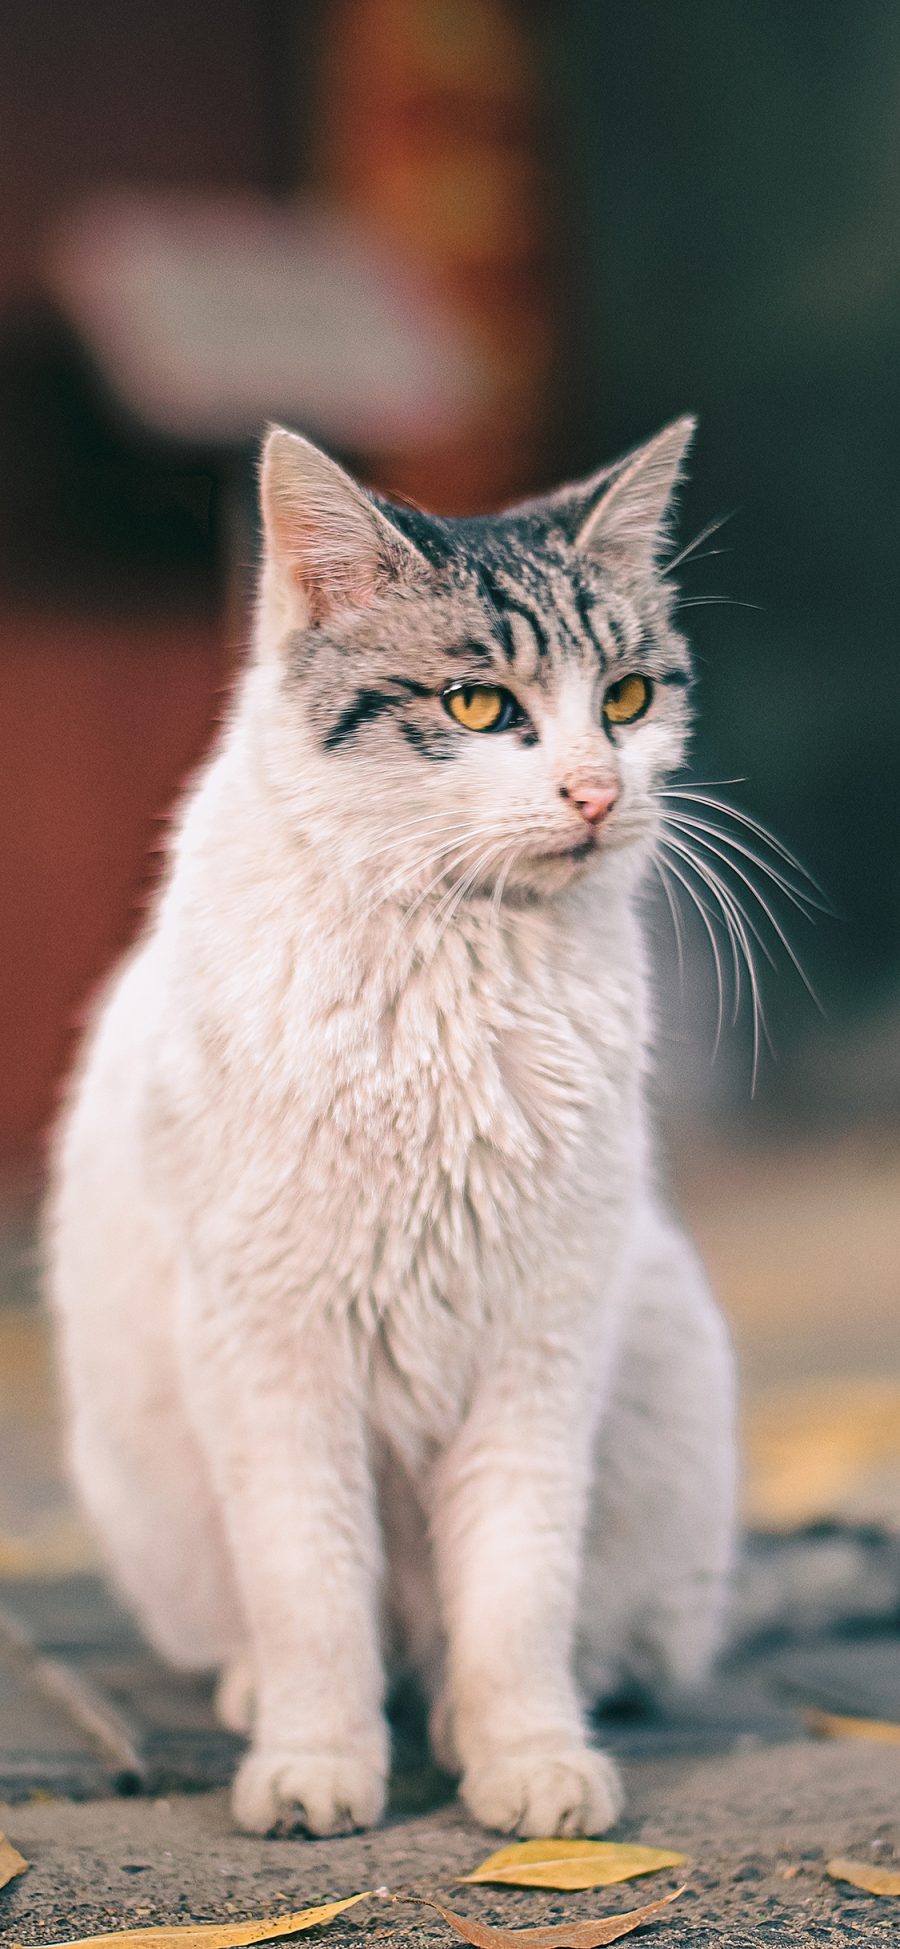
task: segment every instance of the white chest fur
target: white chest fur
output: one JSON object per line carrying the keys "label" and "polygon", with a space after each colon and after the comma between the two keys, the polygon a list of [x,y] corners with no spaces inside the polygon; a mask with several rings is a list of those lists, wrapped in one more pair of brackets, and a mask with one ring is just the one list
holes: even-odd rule
{"label": "white chest fur", "polygon": [[[471,902],[436,944],[438,929],[398,927],[396,914],[362,926],[353,909],[326,902],[280,859],[271,873],[229,874],[212,899],[203,807],[191,818],[155,945],[160,998],[149,1080],[168,1206],[199,1257],[221,1252],[223,1222],[244,1265],[273,1266],[273,1305],[308,1314],[336,1311],[354,1324],[386,1416],[403,1412],[429,1424],[458,1413],[489,1333],[516,1331],[535,1309],[548,1322],[597,1298],[617,1251],[641,1165],[640,1075],[644,1034],[643,980],[636,933],[626,902],[596,900],[584,889],[552,904],[495,909],[488,898]],[[196,873],[203,874],[206,898],[196,899]]]}

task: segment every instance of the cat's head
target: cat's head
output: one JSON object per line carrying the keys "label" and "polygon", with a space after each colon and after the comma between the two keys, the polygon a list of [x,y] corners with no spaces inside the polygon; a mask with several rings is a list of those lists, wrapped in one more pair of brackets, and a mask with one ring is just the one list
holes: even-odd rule
{"label": "cat's head", "polygon": [[265,706],[265,748],[268,771],[292,820],[334,859],[370,870],[372,882],[403,895],[434,879],[548,895],[626,849],[647,848],[658,829],[658,788],[683,759],[688,727],[689,655],[671,620],[673,589],[659,568],[669,506],[694,423],[683,418],[601,474],[490,518],[450,520],[396,507],[363,489],[313,444],[279,428],[268,435],[261,468],[265,551],[258,621],[258,669]]}

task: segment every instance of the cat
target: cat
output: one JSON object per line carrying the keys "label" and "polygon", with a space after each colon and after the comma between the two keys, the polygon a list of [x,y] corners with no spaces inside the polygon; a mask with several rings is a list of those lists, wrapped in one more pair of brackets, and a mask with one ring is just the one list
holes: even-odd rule
{"label": "cat", "polygon": [[438,519],[376,497],[300,435],[273,429],[261,465],[263,556],[253,649],[217,747],[185,800],[156,910],[103,998],[82,1052],[55,1146],[48,1246],[73,1475],[116,1581],[155,1647],[176,1666],[218,1669],[221,1716],[251,1736],[233,1787],[234,1817],[245,1830],[333,1834],[377,1822],[384,1804],[389,1747],[382,1705],[387,1661],[413,1665],[430,1697],[433,1747],[480,1823],[527,1836],[597,1834],[615,1822],[624,1801],[615,1766],[589,1739],[588,1708],[624,1683],[666,1688],[701,1676],[719,1639],[732,1555],[735,1457],[732,1361],[727,1336],[695,1254],[659,1194],[645,1104],[652,1026],[639,908],[667,776],[686,754],[691,669],[660,555],[692,422],[683,419],[596,476],[488,519]]}

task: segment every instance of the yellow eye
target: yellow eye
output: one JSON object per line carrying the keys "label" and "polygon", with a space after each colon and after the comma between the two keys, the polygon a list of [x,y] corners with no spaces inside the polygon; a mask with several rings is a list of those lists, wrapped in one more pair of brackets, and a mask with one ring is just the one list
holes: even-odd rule
{"label": "yellow eye", "polygon": [[446,709],[458,724],[471,731],[484,732],[505,730],[521,716],[520,708],[511,693],[501,687],[474,685],[458,685],[445,691],[443,701]]}
{"label": "yellow eye", "polygon": [[640,675],[632,674],[611,685],[608,689],[604,698],[603,713],[608,722],[618,725],[634,722],[646,712],[651,701],[652,687],[650,680]]}

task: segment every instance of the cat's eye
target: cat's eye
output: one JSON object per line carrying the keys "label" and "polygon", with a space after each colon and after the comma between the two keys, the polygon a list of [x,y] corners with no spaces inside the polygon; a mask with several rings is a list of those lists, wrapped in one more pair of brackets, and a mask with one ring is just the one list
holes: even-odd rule
{"label": "cat's eye", "polygon": [[479,732],[500,732],[510,728],[522,719],[523,713],[515,697],[507,689],[497,686],[466,684],[448,686],[441,695],[444,707],[457,723],[467,730]]}
{"label": "cat's eye", "polygon": [[626,725],[634,722],[645,714],[649,707],[652,695],[652,685],[649,679],[637,674],[631,674],[609,686],[605,694],[603,705],[603,715],[607,722],[616,725]]}

